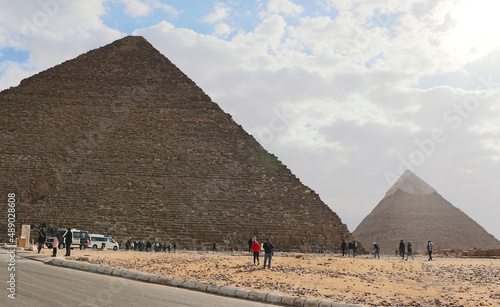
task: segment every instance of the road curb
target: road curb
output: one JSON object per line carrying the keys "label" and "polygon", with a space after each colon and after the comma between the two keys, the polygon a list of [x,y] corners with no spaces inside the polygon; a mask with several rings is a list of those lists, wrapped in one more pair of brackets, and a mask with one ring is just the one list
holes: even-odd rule
{"label": "road curb", "polygon": [[170,278],[152,274],[108,267],[55,258],[45,262],[47,264],[97,273],[113,276],[170,286],[210,293],[231,297],[247,299],[257,301],[290,306],[307,307],[362,307],[362,305],[358,305],[339,303],[314,299],[308,299],[263,292],[253,291],[227,286],[214,285],[201,282],[189,281],[174,278]]}

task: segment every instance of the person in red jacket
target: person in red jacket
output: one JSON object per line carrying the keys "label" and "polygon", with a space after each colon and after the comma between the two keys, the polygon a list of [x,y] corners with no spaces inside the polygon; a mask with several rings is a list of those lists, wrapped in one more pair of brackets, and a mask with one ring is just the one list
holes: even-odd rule
{"label": "person in red jacket", "polygon": [[253,251],[253,261],[255,266],[256,262],[257,260],[257,265],[259,265],[259,255],[261,248],[260,244],[258,242],[254,236],[253,241],[251,248],[251,251]]}

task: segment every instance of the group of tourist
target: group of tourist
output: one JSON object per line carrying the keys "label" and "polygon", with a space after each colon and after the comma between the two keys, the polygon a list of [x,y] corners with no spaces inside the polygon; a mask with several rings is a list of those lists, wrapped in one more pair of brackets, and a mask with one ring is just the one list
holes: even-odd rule
{"label": "group of tourist", "polygon": [[414,260],[413,249],[411,242],[407,242],[407,244],[406,245],[402,239],[399,244],[399,249],[395,252],[397,256],[399,250],[399,256],[401,256],[404,261],[405,255],[407,256],[406,260],[407,262],[410,256],[413,258],[411,259]]}
{"label": "group of tourist", "polygon": [[[71,228],[67,228],[66,232],[65,232],[62,237],[60,233],[56,233],[52,245],[52,251],[53,249],[52,257],[56,257],[58,248],[60,243],[63,242],[66,248],[66,252],[65,256],[70,256],[71,251],[71,247],[73,240],[73,236]],[[39,254],[46,242],[47,236],[51,234],[46,233],[45,225],[41,225],[39,229],[37,240],[37,249]]]}
{"label": "group of tourist", "polygon": [[[399,244],[399,248],[395,252],[396,256],[399,254],[404,261],[406,255],[406,260],[407,262],[410,256],[414,261],[413,247],[410,241],[405,244],[402,239]],[[357,255],[357,251],[358,245],[356,240],[352,241],[350,240],[348,244],[343,238],[341,244],[342,255],[355,258]],[[374,257],[380,259],[380,249],[379,245],[375,242],[373,242],[372,246]],[[434,244],[430,241],[428,241],[427,246],[427,253],[429,256],[429,261],[433,260],[432,259],[432,253]]]}
{"label": "group of tourist", "polygon": [[342,256],[348,255],[346,256],[355,258],[357,255],[358,244],[356,240],[352,241],[349,241],[347,244],[346,242],[343,238],[341,244]]}
{"label": "group of tourist", "polygon": [[127,241],[125,245],[125,250],[143,251],[148,252],[171,252],[172,249],[174,253],[175,253],[177,246],[175,242],[173,244],[169,242],[167,243],[162,244],[158,242],[143,241],[135,241],[127,240]]}
{"label": "group of tourist", "polygon": [[254,265],[260,265],[259,256],[261,251],[264,251],[264,266],[262,267],[266,268],[266,263],[269,270],[271,267],[271,263],[272,257],[274,253],[274,247],[272,243],[270,242],[270,238],[267,238],[266,243],[260,244],[258,242],[255,236],[248,241],[249,248],[249,252],[253,252],[253,261]]}

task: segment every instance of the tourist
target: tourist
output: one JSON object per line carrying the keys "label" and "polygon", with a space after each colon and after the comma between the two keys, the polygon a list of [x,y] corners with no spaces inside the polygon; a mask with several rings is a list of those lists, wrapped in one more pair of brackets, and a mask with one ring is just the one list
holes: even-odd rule
{"label": "tourist", "polygon": [[270,238],[267,238],[267,241],[263,246],[265,254],[263,255],[265,256],[264,261],[264,269],[266,266],[267,260],[268,262],[268,269],[269,267],[270,269],[273,252],[274,247],[272,243],[270,242]]}
{"label": "tourist", "polygon": [[345,256],[346,255],[346,251],[347,245],[344,239],[343,238],[341,244],[342,256]]}
{"label": "tourist", "polygon": [[217,250],[216,242],[214,240],[213,245],[213,251],[216,252]]}
{"label": "tourist", "polygon": [[57,253],[57,249],[58,249],[59,242],[61,242],[61,237],[59,233],[58,232],[54,238],[52,245],[53,249],[53,252],[52,257],[56,257]]}
{"label": "tourist", "polygon": [[353,245],[353,257],[354,259],[357,255],[357,251],[358,245],[356,240],[354,240]]}
{"label": "tourist", "polygon": [[253,239],[251,237],[248,242],[249,252],[251,252],[251,248],[253,243]]}
{"label": "tourist", "polygon": [[254,236],[253,241],[251,248],[251,251],[253,251],[253,259],[254,265],[255,265],[257,261],[257,265],[259,265],[259,254],[261,247],[256,238]]}
{"label": "tourist", "polygon": [[375,242],[373,243],[374,253],[374,258],[376,258],[380,259],[380,249],[377,243]]}
{"label": "tourist", "polygon": [[45,230],[46,229],[42,226],[40,226],[40,228],[37,240],[38,253],[40,253],[41,249],[42,249],[46,239]]}
{"label": "tourist", "polygon": [[128,251],[130,247],[131,243],[130,239],[129,241],[128,239],[126,242],[126,251]]}
{"label": "tourist", "polygon": [[71,247],[72,243],[73,237],[72,233],[71,228],[67,228],[67,230],[65,234],[64,235],[64,241],[66,249],[66,253],[65,256],[70,256]]}
{"label": "tourist", "polygon": [[433,246],[434,246],[432,242],[429,240],[427,244],[427,250],[429,257],[428,261],[432,261],[433,260],[432,257]]}
{"label": "tourist", "polygon": [[171,249],[172,246],[170,242],[167,244],[168,253],[170,253]]}
{"label": "tourist", "polygon": [[[177,245],[176,244],[174,240],[173,247],[173,252],[175,253]],[[170,250],[170,242],[169,244],[169,252]]]}
{"label": "tourist", "polygon": [[399,246],[399,254],[402,258],[404,261],[405,252],[405,248],[406,250],[405,244],[403,240],[401,240]]}
{"label": "tourist", "polygon": [[348,246],[348,253],[349,251],[348,256],[348,257],[353,256],[353,245],[352,241],[349,241]]}
{"label": "tourist", "polygon": [[411,243],[409,241],[407,244],[407,260],[406,258],[407,262],[410,256],[411,256],[413,261],[414,259],[413,252]]}

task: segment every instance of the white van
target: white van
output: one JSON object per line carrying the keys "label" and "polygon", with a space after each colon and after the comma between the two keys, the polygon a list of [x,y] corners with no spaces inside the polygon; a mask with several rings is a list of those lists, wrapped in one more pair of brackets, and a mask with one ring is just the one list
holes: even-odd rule
{"label": "white van", "polygon": [[115,251],[119,249],[119,244],[110,236],[98,234],[90,234],[89,236],[90,240],[90,244],[88,246],[94,248],[92,249],[102,248],[104,243],[105,249],[112,249]]}

